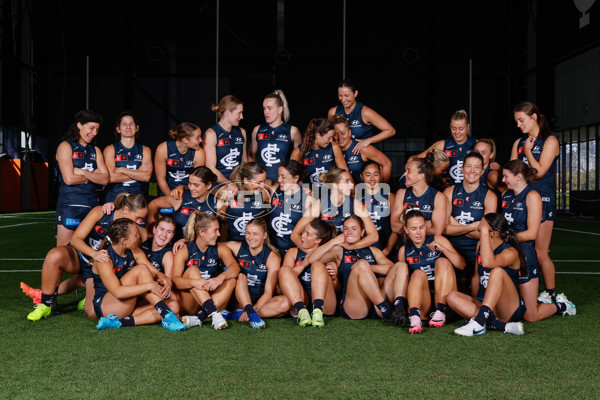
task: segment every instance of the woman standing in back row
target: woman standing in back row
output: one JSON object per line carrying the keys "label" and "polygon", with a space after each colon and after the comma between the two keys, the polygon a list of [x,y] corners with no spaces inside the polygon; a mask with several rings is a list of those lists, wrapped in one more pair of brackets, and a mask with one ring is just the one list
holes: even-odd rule
{"label": "woman standing in back row", "polygon": [[278,180],[278,169],[284,161],[288,160],[294,148],[298,147],[302,142],[302,135],[298,128],[287,123],[289,119],[290,113],[287,100],[281,90],[276,90],[265,97],[263,103],[263,111],[265,119],[265,123],[255,127],[252,132],[251,145],[249,159],[257,162],[265,169],[267,176],[266,184],[271,185]]}
{"label": "woman standing in back row", "polygon": [[530,186],[540,194],[542,201],[542,222],[535,238],[535,247],[544,282],[545,290],[538,296],[538,301],[545,303],[556,302],[555,281],[555,266],[549,256],[549,250],[556,213],[556,199],[555,176],[557,160],[559,155],[559,142],[551,130],[545,117],[539,111],[538,107],[533,103],[527,101],[517,104],[513,112],[517,127],[523,132],[523,136],[514,142],[511,154],[511,160],[520,159],[537,171],[534,177],[535,181]]}
{"label": "woman standing in back row", "polygon": [[[353,149],[355,154],[360,154],[365,147],[375,143],[381,142],[395,135],[395,130],[389,122],[375,111],[369,107],[356,100],[358,96],[358,91],[354,82],[349,79],[344,79],[338,85],[338,98],[341,104],[335,107],[330,108],[328,112],[328,119],[331,120],[334,115],[342,115],[348,119],[352,133],[353,138],[360,142]],[[375,134],[373,127],[377,128],[380,132]]]}

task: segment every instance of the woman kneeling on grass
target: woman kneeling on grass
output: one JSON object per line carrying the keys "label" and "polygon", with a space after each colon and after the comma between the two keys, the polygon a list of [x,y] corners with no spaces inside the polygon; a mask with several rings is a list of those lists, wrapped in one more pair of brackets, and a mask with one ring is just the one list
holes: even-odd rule
{"label": "woman kneeling on grass", "polygon": [[266,324],[261,318],[268,318],[281,317],[289,311],[290,305],[286,297],[281,295],[274,296],[281,260],[277,251],[269,242],[266,222],[261,218],[256,218],[249,221],[246,227],[245,242],[230,241],[225,243],[236,256],[241,272],[238,276],[235,294],[239,306],[243,307],[244,312],[239,316],[239,321],[243,322],[250,321],[250,326],[255,329],[265,328]]}
{"label": "woman kneeling on grass", "polygon": [[[310,256],[308,260],[311,264],[313,293],[315,308],[317,303],[315,287],[322,276],[326,280],[331,279],[324,273],[316,274],[315,270],[327,271],[329,275],[337,274],[341,282],[340,314],[348,319],[364,319],[373,314],[373,305],[377,305],[376,316],[388,319],[392,313],[392,309],[386,298],[386,283],[378,281],[378,276],[383,279],[393,266],[393,262],[386,258],[378,248],[370,246],[357,249],[353,249],[353,245],[359,241],[366,232],[361,218],[351,214],[343,223],[343,233],[315,250]],[[298,322],[302,325],[302,321]]]}
{"label": "woman kneeling on grass", "polygon": [[448,239],[441,235],[426,235],[427,227],[425,217],[418,207],[413,205],[409,205],[404,212],[404,231],[407,236],[405,245],[400,248],[398,255],[398,260],[403,261],[408,265],[410,278],[407,289],[407,297],[409,309],[410,333],[414,334],[423,332],[422,323],[435,301],[435,309],[429,321],[429,327],[443,327],[446,320],[446,314],[447,295],[452,291],[457,291],[456,277],[453,266],[461,271],[466,265],[464,258],[453,248]]}
{"label": "woman kneeling on grass", "polygon": [[[170,296],[170,285],[161,285],[152,274],[159,274],[156,269],[147,265],[148,261],[143,251],[139,248],[140,236],[136,226],[130,219],[122,218],[116,220],[110,225],[107,235],[99,249],[106,249],[110,258],[109,262],[95,261],[92,267],[95,291],[93,305],[99,319],[97,329],[117,328],[128,326],[154,324],[162,319],[162,326],[172,331],[176,331],[186,328],[163,301]],[[143,297],[148,303],[138,303],[139,297]],[[108,313],[107,317],[102,316]]]}
{"label": "woman kneeling on grass", "polygon": [[500,214],[488,212],[480,222],[478,230],[481,236],[477,249],[477,266],[472,279],[472,292],[474,297],[455,291],[451,292],[448,296],[448,305],[464,318],[471,318],[468,324],[454,331],[457,335],[464,336],[482,335],[486,333],[486,324],[502,332],[520,335],[524,334],[523,325],[520,321],[526,310],[525,303],[519,292],[519,275],[527,276],[527,266],[524,254],[514,231],[510,229],[507,220]]}
{"label": "woman kneeling on grass", "polygon": [[229,248],[223,243],[216,243],[220,235],[218,220],[216,216],[195,211],[189,218],[185,228],[185,235],[188,241],[175,255],[173,270],[173,282],[178,290],[179,300],[182,312],[192,314],[183,316],[182,320],[186,327],[200,326],[207,317],[211,317],[213,329],[219,330],[227,327],[227,322],[217,310],[226,306],[236,286],[236,279],[240,271],[239,266]]}

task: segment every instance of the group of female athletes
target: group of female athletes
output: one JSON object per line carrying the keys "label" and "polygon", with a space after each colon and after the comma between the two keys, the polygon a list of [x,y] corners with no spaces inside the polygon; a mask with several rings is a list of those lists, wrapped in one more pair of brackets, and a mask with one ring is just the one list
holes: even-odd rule
{"label": "group of female athletes", "polygon": [[[494,161],[495,147],[493,140],[471,138],[467,113],[459,109],[450,119],[450,137],[435,143],[423,153],[409,157],[395,194],[390,191],[391,161],[375,145],[396,134],[392,126],[379,113],[357,101],[358,92],[353,83],[346,79],[338,85],[339,105],[330,109],[327,118],[313,118],[304,133],[290,124],[287,100],[279,89],[265,97],[263,103],[265,122],[253,129],[250,139],[239,123],[243,118],[243,103],[229,95],[213,106],[219,122],[203,133],[199,127],[185,121],[169,132],[170,139],[157,146],[153,163],[150,149],[138,143],[139,123],[128,111],[118,115],[115,128],[117,141],[102,151],[92,143],[103,121],[100,115],[87,109],[79,112],[57,151],[60,185],[57,207],[57,246],[49,251],[43,263],[41,289],[20,285],[37,307],[26,317],[35,322],[56,312],[57,297],[83,286],[87,295],[77,307],[98,320],[97,329],[158,323],[173,331],[202,325],[209,318],[215,330],[227,327],[227,319],[237,319],[257,329],[265,327],[265,319],[293,315],[301,326],[325,326],[325,316],[339,315],[352,319],[380,318],[399,326],[408,326],[411,334],[423,332],[423,326],[443,327],[449,318],[463,317],[468,323],[453,332],[462,336],[485,334],[487,326],[511,334],[524,334],[522,320],[533,322],[555,315],[576,315],[575,305],[555,289],[555,267],[548,253],[556,213],[554,177],[559,145],[545,118],[532,102],[522,102],[514,108],[514,119],[524,135],[513,144],[510,160],[501,166]],[[161,195],[148,203],[142,189],[154,172]],[[99,205],[97,186],[107,185],[105,202]],[[539,294],[540,276],[546,289]]]}

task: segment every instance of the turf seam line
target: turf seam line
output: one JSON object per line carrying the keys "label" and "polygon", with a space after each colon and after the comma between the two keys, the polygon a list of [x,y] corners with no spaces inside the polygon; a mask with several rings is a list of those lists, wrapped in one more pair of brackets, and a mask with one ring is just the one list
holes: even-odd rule
{"label": "turf seam line", "polygon": [[591,235],[600,236],[600,233],[596,233],[583,231],[573,230],[561,228],[556,228],[556,227],[552,229],[563,231],[570,232],[587,234]]}

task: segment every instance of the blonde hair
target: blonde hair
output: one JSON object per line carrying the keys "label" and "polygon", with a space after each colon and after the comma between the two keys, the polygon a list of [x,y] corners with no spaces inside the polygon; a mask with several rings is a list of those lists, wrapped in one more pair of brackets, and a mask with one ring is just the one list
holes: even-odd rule
{"label": "blonde hair", "polygon": [[192,137],[195,131],[201,129],[197,125],[187,122],[183,122],[179,124],[173,129],[169,130],[169,136],[175,140],[179,140]]}
{"label": "blonde hair", "polygon": [[126,206],[127,206],[129,210],[134,211],[145,209],[147,208],[147,204],[146,200],[142,194],[136,193],[129,193],[123,192],[118,194],[115,200],[114,199],[115,208],[119,210]]}
{"label": "blonde hair", "polygon": [[278,89],[273,92],[265,96],[264,100],[270,99],[274,99],[278,107],[283,107],[282,116],[282,120],[287,123],[289,120],[290,115],[289,106],[288,102],[282,90]]}
{"label": "blonde hair", "polygon": [[449,162],[449,158],[445,152],[435,147],[432,147],[427,153],[425,157],[433,166],[435,168],[439,167],[442,163]]}
{"label": "blonde hair", "polygon": [[218,118],[221,119],[225,111],[230,110],[228,111],[233,111],[239,105],[243,104],[239,99],[232,95],[227,95],[220,100],[218,104],[212,104],[211,109],[212,111],[217,112]]}
{"label": "blonde hair", "polygon": [[267,233],[266,240],[265,238],[264,244],[266,244],[271,250],[279,255],[280,255],[278,249],[273,246],[270,241],[268,233],[268,229],[266,221],[262,218],[258,217],[259,218],[255,218],[251,219],[248,223],[247,226],[252,225],[258,226],[262,229],[264,233]]}
{"label": "blonde hair", "polygon": [[196,240],[199,231],[208,229],[208,228],[214,221],[218,221],[217,217],[211,214],[204,213],[196,211],[189,217],[184,229],[184,234],[187,240],[188,241],[192,242]]}
{"label": "blonde hair", "polygon": [[243,183],[244,179],[252,180],[256,175],[260,174],[265,173],[265,169],[259,164],[255,162],[242,162],[231,172],[230,180],[236,184],[240,188]]}

